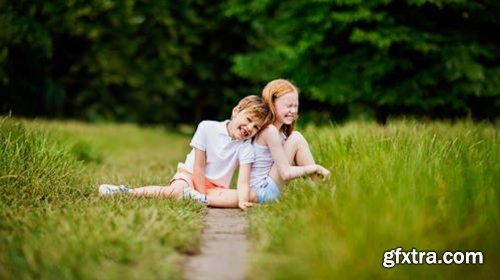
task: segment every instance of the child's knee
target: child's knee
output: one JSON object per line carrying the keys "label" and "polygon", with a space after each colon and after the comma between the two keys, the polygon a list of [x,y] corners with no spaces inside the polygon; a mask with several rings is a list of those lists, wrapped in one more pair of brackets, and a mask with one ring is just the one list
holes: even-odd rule
{"label": "child's knee", "polygon": [[298,145],[308,145],[307,141],[303,135],[299,132],[297,131],[293,131],[289,137],[288,140],[293,142],[294,143]]}
{"label": "child's knee", "polygon": [[189,183],[182,179],[177,179],[173,181],[170,185],[170,187],[179,188],[190,187]]}
{"label": "child's knee", "polygon": [[180,184],[172,184],[171,186],[165,187],[161,190],[161,194],[165,197],[177,198],[181,198],[183,193],[183,189],[184,187]]}

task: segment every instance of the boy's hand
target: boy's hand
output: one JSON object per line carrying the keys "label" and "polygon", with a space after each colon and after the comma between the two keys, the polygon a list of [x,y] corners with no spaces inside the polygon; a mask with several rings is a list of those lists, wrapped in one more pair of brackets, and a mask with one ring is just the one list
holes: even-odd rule
{"label": "boy's hand", "polygon": [[246,201],[239,201],[238,206],[241,210],[245,210],[252,207],[254,204],[254,203]]}
{"label": "boy's hand", "polygon": [[328,179],[330,176],[330,171],[325,168],[324,167],[320,165],[316,165],[317,167],[316,175],[318,175],[323,181]]}

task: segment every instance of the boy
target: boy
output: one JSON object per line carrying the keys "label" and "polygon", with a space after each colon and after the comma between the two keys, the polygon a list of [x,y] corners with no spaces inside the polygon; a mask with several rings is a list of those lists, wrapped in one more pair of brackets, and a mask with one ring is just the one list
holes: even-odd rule
{"label": "boy", "polygon": [[[99,194],[105,196],[120,193],[126,193],[137,196],[157,196],[194,199],[217,207],[238,207],[244,210],[251,206],[249,194],[254,198],[255,194],[250,192],[249,181],[251,166],[254,160],[254,151],[250,140],[261,129],[266,125],[271,115],[269,108],[260,96],[247,96],[241,100],[233,110],[231,119],[222,122],[210,121],[203,121],[199,124],[190,144],[193,149],[187,156],[184,163],[179,163],[177,172],[167,186],[149,186],[132,189],[122,186],[103,184],[99,187]],[[237,191],[229,190],[229,185],[237,165],[239,165],[239,173],[237,187]],[[215,203],[210,203],[211,199]],[[234,205],[235,201],[239,202]]]}

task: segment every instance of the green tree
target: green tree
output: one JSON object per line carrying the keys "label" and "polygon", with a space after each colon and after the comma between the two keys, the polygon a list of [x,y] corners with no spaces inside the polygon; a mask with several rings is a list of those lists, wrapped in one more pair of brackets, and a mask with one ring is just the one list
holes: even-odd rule
{"label": "green tree", "polygon": [[115,120],[145,123],[173,123],[198,121],[204,118],[215,118],[227,113],[226,108],[245,93],[237,91],[244,82],[230,71],[232,54],[241,51],[244,32],[237,26],[233,28],[232,20],[222,16],[222,7],[215,1],[183,1],[179,2],[134,0],[118,1],[87,0],[61,1],[24,1],[1,2],[0,7],[0,72],[0,90],[2,94],[2,111],[14,110],[15,114],[32,116],[41,115],[63,117],[74,117],[92,120]]}
{"label": "green tree", "polygon": [[383,121],[391,114],[408,114],[449,117],[470,115],[480,118],[496,118],[500,111],[499,91],[500,85],[498,23],[499,1],[333,1],[288,1],[194,0],[178,2],[138,0],[107,0],[0,1],[0,111],[29,116],[71,117],[93,120],[114,120],[144,123],[166,123],[195,122],[205,118],[224,118],[238,99],[245,95],[258,94],[268,80],[281,77],[293,80],[302,89],[302,108],[311,109],[310,114],[326,111],[325,118],[353,115],[374,116]]}
{"label": "green tree", "polygon": [[369,114],[384,122],[389,114],[408,113],[417,115],[444,116],[462,116],[469,114],[479,117],[497,117],[500,111],[500,42],[497,35],[500,31],[498,20],[500,1],[449,1],[445,0],[385,1],[328,0],[318,1],[249,1],[231,0],[228,6],[228,14],[252,26],[252,50],[235,57],[234,71],[240,75],[255,81],[266,81],[273,77],[286,77],[292,79],[307,93],[302,97],[329,103],[334,108],[347,110],[352,114]]}

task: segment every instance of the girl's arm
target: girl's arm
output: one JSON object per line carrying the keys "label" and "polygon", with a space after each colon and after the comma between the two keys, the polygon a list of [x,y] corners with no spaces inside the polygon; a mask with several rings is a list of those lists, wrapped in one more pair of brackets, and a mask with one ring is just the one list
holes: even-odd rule
{"label": "girl's arm", "polygon": [[196,148],[194,148],[195,152],[195,156],[193,170],[193,181],[195,189],[199,192],[203,194],[205,194],[205,178],[206,156],[206,152]]}
{"label": "girl's arm", "polygon": [[261,132],[261,136],[266,144],[269,148],[273,159],[278,171],[280,177],[285,181],[293,179],[314,173],[318,173],[322,175],[329,173],[326,169],[319,165],[315,164],[308,165],[302,166],[295,166],[291,165],[286,155],[282,145],[281,140],[278,129],[271,125]]}
{"label": "girl's arm", "polygon": [[250,198],[250,188],[249,184],[250,178],[251,165],[250,163],[248,164],[241,164],[239,168],[239,173],[237,182],[238,200],[238,207],[243,210],[247,209],[253,205],[253,203],[249,202]]}

